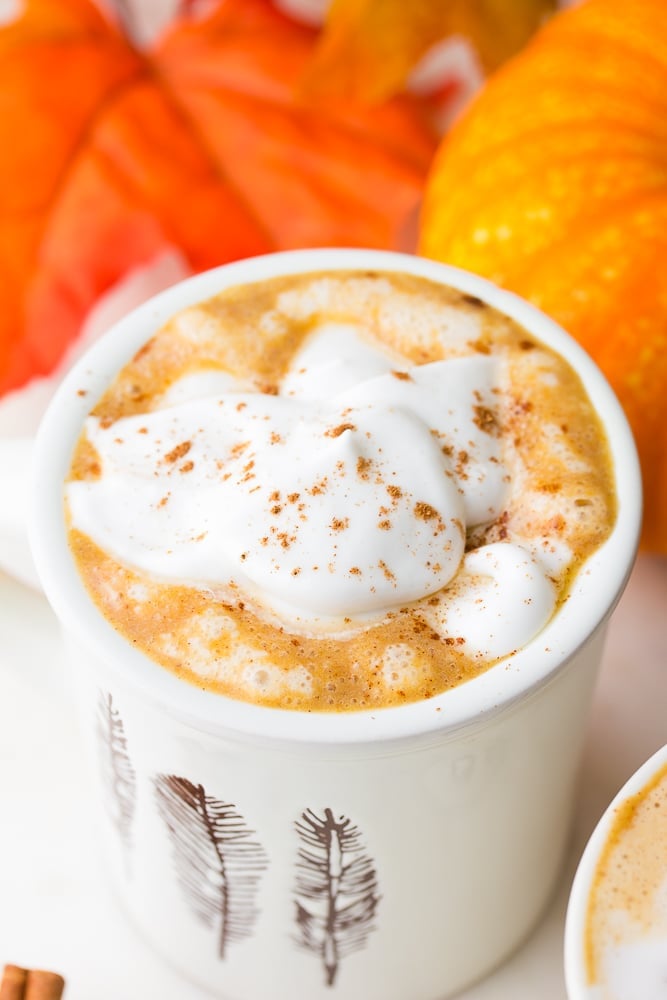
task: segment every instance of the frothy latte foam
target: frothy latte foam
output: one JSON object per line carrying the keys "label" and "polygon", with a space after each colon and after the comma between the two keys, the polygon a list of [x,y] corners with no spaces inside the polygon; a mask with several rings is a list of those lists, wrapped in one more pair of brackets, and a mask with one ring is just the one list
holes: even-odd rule
{"label": "frothy latte foam", "polygon": [[615,818],[597,867],[589,902],[585,933],[587,970],[592,1000],[667,1000],[667,767],[663,767],[639,793],[627,799],[616,811]]}
{"label": "frothy latte foam", "polygon": [[200,686],[257,703],[304,709],[346,710],[397,704],[431,696],[478,674],[532,640],[566,598],[572,577],[608,535],[616,517],[613,478],[605,435],[578,377],[562,359],[505,316],[456,290],[401,273],[336,272],[285,277],[236,287],[176,315],[122,370],[87,420],[65,489],[71,547],[90,593],[110,623],[153,659]]}

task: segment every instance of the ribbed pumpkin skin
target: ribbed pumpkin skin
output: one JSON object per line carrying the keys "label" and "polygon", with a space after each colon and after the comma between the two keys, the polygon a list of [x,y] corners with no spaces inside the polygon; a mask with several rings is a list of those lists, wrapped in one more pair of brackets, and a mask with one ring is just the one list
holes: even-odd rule
{"label": "ribbed pumpkin skin", "polygon": [[667,554],[667,1],[657,0],[591,0],[552,19],[523,52],[492,77],[476,101],[443,141],[431,171],[421,218],[420,253],[478,272],[531,300],[562,324],[593,356],[614,386],[633,427],[641,458],[645,493],[644,549]]}

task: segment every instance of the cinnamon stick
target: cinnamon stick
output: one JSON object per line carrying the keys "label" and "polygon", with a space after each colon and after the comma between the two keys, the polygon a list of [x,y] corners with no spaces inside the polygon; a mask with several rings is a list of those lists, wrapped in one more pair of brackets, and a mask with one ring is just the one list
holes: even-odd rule
{"label": "cinnamon stick", "polygon": [[24,1000],[27,977],[27,970],[14,965],[9,964],[5,966],[3,978],[0,984],[0,1000]]}
{"label": "cinnamon stick", "polygon": [[0,985],[0,1000],[61,1000],[65,983],[63,977],[56,973],[43,970],[29,970],[13,965],[6,965],[2,981]]}
{"label": "cinnamon stick", "polygon": [[28,973],[25,991],[23,1000],[61,1000],[65,983],[63,977],[56,973],[40,970],[30,970]]}

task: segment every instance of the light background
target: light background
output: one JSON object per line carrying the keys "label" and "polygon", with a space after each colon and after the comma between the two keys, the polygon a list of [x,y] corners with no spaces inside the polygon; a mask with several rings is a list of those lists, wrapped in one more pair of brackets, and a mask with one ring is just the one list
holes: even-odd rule
{"label": "light background", "polygon": [[[43,596],[0,572],[0,961],[58,970],[67,978],[66,1000],[205,1000],[204,995],[165,968],[136,935],[117,910],[98,867],[93,832],[87,808],[85,780],[58,627]],[[566,1000],[562,968],[562,934],[569,888],[580,853],[601,812],[631,773],[667,739],[667,559],[641,556],[613,620],[592,711],[581,777],[575,827],[568,857],[555,896],[538,927],[521,949],[492,976],[462,995],[460,1000]],[[148,36],[173,0],[137,0],[142,30]],[[13,14],[20,0],[0,0],[0,17]],[[11,473],[5,464],[0,484],[0,494],[12,491]],[[5,412],[5,423],[16,427],[16,405]],[[308,0],[288,0],[293,5],[313,6]],[[489,830],[489,850],[493,849],[493,832]]]}

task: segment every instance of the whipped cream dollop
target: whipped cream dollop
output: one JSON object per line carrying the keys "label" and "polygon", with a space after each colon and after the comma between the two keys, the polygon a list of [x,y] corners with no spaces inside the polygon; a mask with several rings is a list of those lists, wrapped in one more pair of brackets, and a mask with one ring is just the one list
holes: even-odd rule
{"label": "whipped cream dollop", "polygon": [[[461,571],[488,576],[502,606],[493,617],[503,616],[501,641],[493,642],[494,626],[485,628],[495,656],[528,640],[542,626],[553,608],[553,588],[529,553],[516,544],[479,561],[464,556],[467,529],[494,521],[501,513],[511,484],[497,418],[503,361],[481,353],[412,367],[367,339],[354,326],[326,323],[313,332],[293,359],[275,395],[257,393],[225,372],[190,373],[171,386],[152,412],[122,418],[107,426],[90,416],[85,434],[99,456],[100,477],[68,483],[67,498],[72,524],[120,561],[161,579],[212,588],[237,588],[264,606],[297,621],[372,617],[444,590]],[[469,598],[453,592],[451,610],[457,629],[478,628],[474,605],[480,586]],[[497,577],[509,572],[522,581],[519,610],[510,610]],[[436,610],[445,625],[448,611]]]}

